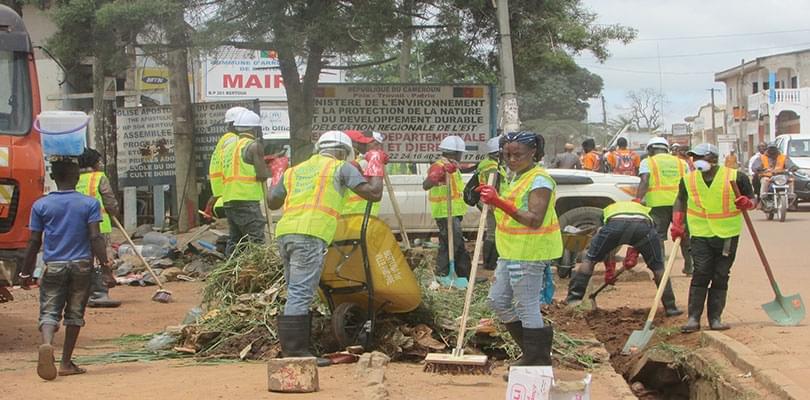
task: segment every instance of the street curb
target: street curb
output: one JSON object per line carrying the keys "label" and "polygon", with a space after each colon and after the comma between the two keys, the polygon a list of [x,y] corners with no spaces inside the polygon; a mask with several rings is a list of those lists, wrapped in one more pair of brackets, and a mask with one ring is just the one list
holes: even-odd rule
{"label": "street curb", "polygon": [[718,350],[736,367],[746,372],[750,372],[758,383],[774,394],[785,400],[797,400],[810,399],[810,394],[789,378],[775,369],[757,367],[766,363],[750,348],[726,335],[715,331],[701,331],[701,343],[712,347]]}

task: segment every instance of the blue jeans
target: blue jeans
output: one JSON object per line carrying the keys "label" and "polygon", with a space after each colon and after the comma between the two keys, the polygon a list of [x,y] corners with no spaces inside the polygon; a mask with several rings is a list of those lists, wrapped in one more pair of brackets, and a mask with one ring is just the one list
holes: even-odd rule
{"label": "blue jeans", "polygon": [[294,316],[307,315],[317,290],[322,270],[327,244],[322,240],[313,236],[293,234],[278,236],[279,253],[284,263],[284,274],[287,285],[287,300],[284,310],[284,316]]}
{"label": "blue jeans", "polygon": [[89,260],[74,262],[52,262],[46,263],[46,268],[40,280],[40,305],[39,326],[46,325],[58,326],[64,312],[64,325],[83,327],[85,323],[84,317],[86,304],[89,298],[92,277],[94,268]]}
{"label": "blue jeans", "polygon": [[541,292],[543,288],[544,272],[551,261],[519,261],[500,258],[494,274],[494,282],[491,287],[488,296],[488,301],[498,317],[504,324],[521,320],[523,328],[535,329],[544,327],[542,315],[540,309]]}

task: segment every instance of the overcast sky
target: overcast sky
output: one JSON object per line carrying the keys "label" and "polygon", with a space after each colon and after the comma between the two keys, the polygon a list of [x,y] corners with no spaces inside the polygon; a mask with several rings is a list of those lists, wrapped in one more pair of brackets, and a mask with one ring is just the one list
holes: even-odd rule
{"label": "overcast sky", "polygon": [[[804,0],[582,0],[586,7],[599,14],[598,22],[606,24],[620,23],[638,29],[638,39],[628,45],[614,44],[609,47],[612,57],[600,65],[590,53],[577,58],[577,62],[603,78],[608,119],[622,113],[618,107],[625,105],[626,91],[647,88],[662,89],[667,100],[664,110],[667,130],[674,123],[682,123],[685,116],[696,114],[699,106],[708,102],[710,97],[709,88],[722,89],[715,95],[717,104],[724,103],[725,85],[713,82],[713,73],[738,65],[743,58],[747,60],[766,55],[810,48],[810,1]],[[592,103],[588,120],[601,122],[601,108],[598,101]],[[662,80],[658,70],[663,71]]]}

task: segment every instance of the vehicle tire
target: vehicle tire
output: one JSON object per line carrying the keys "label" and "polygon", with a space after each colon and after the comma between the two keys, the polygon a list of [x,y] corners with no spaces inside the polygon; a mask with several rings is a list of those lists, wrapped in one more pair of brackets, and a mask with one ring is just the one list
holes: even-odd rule
{"label": "vehicle tire", "polygon": [[779,200],[779,206],[778,210],[779,214],[779,220],[780,222],[784,222],[786,218],[787,210],[788,206],[787,201],[784,197],[780,197]]}
{"label": "vehicle tire", "polygon": [[349,346],[361,344],[365,343],[366,334],[364,327],[367,320],[367,313],[356,304],[352,303],[342,303],[333,310],[331,318],[331,325],[339,346],[344,349]]}
{"label": "vehicle tire", "polygon": [[[570,210],[562,214],[559,218],[559,224],[562,230],[567,226],[571,225],[581,229],[591,228],[595,226],[601,226],[603,223],[603,213],[601,208],[595,207],[579,207]],[[557,270],[559,278],[568,278],[571,274],[572,270],[581,259],[587,249],[585,249],[580,252],[573,252],[565,250],[562,257],[559,262]]]}

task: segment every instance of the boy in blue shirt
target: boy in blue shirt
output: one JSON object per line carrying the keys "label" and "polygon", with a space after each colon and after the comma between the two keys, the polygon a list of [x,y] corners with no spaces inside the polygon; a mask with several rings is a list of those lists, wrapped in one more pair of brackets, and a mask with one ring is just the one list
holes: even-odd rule
{"label": "boy in blue shirt", "polygon": [[[40,306],[39,327],[43,344],[39,346],[37,374],[44,380],[54,380],[57,375],[64,376],[84,373],[86,371],[72,362],[72,355],[81,327],[85,325],[84,314],[89,295],[93,273],[93,256],[97,258],[102,266],[102,278],[106,286],[113,287],[115,283],[105,249],[105,242],[98,225],[102,220],[99,201],[74,191],[79,178],[79,167],[76,158],[60,158],[52,161],[52,178],[56,183],[58,190],[38,199],[33,205],[29,227],[31,234],[20,276],[24,289],[33,283],[32,273],[35,266],[37,254],[44,241],[43,257],[45,268],[40,279]],[[53,340],[63,313],[66,330],[62,356],[58,372],[55,366]]]}

